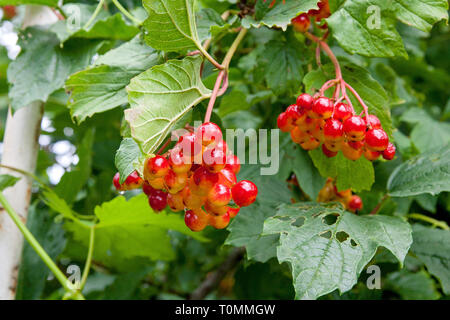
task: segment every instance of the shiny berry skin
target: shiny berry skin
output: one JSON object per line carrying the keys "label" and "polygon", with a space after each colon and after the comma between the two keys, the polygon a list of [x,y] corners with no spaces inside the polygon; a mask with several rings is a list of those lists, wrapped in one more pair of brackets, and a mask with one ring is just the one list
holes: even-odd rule
{"label": "shiny berry skin", "polygon": [[241,166],[239,158],[235,155],[228,155],[227,158],[227,160],[225,168],[230,169],[236,174],[238,174],[240,170]]}
{"label": "shiny berry skin", "polygon": [[117,191],[122,191],[124,190],[122,186],[119,181],[120,179],[120,175],[118,171],[114,176],[113,179],[113,184]]}
{"label": "shiny berry skin", "polygon": [[206,196],[212,188],[218,181],[218,174],[216,173],[211,172],[207,169],[205,167],[201,166],[196,170],[192,176],[192,179],[195,185],[195,190],[192,191],[201,195]]}
{"label": "shiny berry skin", "polygon": [[134,171],[125,179],[124,183],[120,184],[120,175],[117,171],[113,179],[113,183],[116,189],[116,190],[121,191],[133,190],[139,187],[143,184],[143,180],[136,171]]}
{"label": "shiny berry skin", "polygon": [[190,170],[192,166],[192,162],[190,157],[184,157],[181,148],[176,147],[169,152],[169,163],[172,170],[176,173],[186,173]]}
{"label": "shiny berry skin", "polygon": [[382,153],[378,151],[374,151],[367,149],[365,149],[363,153],[365,158],[370,161],[374,161],[378,159],[381,154]]}
{"label": "shiny berry skin", "polygon": [[310,20],[307,14],[305,13],[303,13],[298,16],[292,19],[291,22],[296,32],[306,32],[309,28],[310,24]]}
{"label": "shiny berry skin", "polygon": [[179,138],[179,141],[178,141],[176,146],[181,149],[182,156],[186,159],[192,158],[196,155],[197,155],[202,152],[202,147],[201,143],[197,140],[197,136],[193,133],[187,133]]}
{"label": "shiny berry skin", "polygon": [[258,190],[256,186],[253,182],[247,180],[243,180],[239,182],[232,188],[232,197],[234,201],[239,207],[243,207],[248,206],[253,203],[256,199],[258,191]]}
{"label": "shiny berry skin", "polygon": [[369,149],[373,151],[384,151],[388,146],[389,142],[389,138],[385,131],[382,129],[372,129],[366,132],[365,139],[366,147]]}
{"label": "shiny berry skin", "polygon": [[183,202],[185,206],[186,207],[190,209],[199,208],[204,204],[206,200],[206,196],[202,196],[197,194],[193,192],[190,187],[186,186],[181,192],[183,197]]}
{"label": "shiny berry skin", "polygon": [[186,173],[176,173],[172,170],[171,169],[168,173],[164,178],[164,185],[168,192],[173,194],[177,193],[183,189],[186,185],[188,181],[188,174]]}
{"label": "shiny berry skin", "polygon": [[149,180],[147,180],[148,184],[153,188],[157,190],[162,190],[164,187],[164,178],[162,177],[158,177],[160,178],[156,178]]}
{"label": "shiny berry skin", "polygon": [[333,118],[339,120],[343,122],[352,116],[352,112],[351,108],[348,104],[342,103],[338,103],[335,107]]}
{"label": "shiny berry skin", "polygon": [[348,145],[354,149],[359,150],[359,149],[363,149],[364,145],[364,141],[347,141]]}
{"label": "shiny berry skin", "polygon": [[146,181],[145,181],[142,186],[142,189],[144,193],[148,196],[150,196],[153,192],[154,194],[155,189]]}
{"label": "shiny berry skin", "polygon": [[209,224],[216,229],[222,229],[226,228],[229,224],[230,220],[230,216],[228,212],[224,213],[226,214],[215,216],[217,215],[210,215],[209,218]]}
{"label": "shiny berry skin", "polygon": [[[316,119],[314,119],[308,116],[306,112],[305,114],[300,117],[296,122],[296,124],[301,130],[305,132],[313,129],[316,125]],[[293,129],[292,127],[291,131]]]}
{"label": "shiny berry skin", "polygon": [[306,142],[299,145],[305,150],[312,150],[318,148],[320,144],[320,140],[319,142],[316,138],[313,137],[309,137],[311,138]]}
{"label": "shiny berry skin", "polygon": [[237,182],[236,176],[235,174],[230,168],[226,167],[225,168],[221,170],[218,174],[218,183],[222,184],[230,188],[232,188]]}
{"label": "shiny berry skin", "polygon": [[286,113],[287,112],[280,113],[277,119],[277,125],[280,130],[284,132],[288,132],[292,130],[294,126],[291,122],[290,119]]}
{"label": "shiny berry skin", "polygon": [[326,144],[322,144],[322,152],[329,158],[333,157],[337,155],[337,152],[329,150],[325,145]]}
{"label": "shiny berry skin", "polygon": [[303,93],[297,97],[296,103],[299,108],[304,110],[308,110],[312,109],[314,102],[314,98],[310,95],[306,93]]}
{"label": "shiny berry skin", "polygon": [[240,211],[240,207],[235,208],[233,207],[228,207],[227,211],[230,217],[230,218],[234,218],[239,212]]}
{"label": "shiny berry skin", "polygon": [[170,166],[169,161],[165,158],[159,155],[154,156],[156,157],[148,158],[145,163],[144,168],[144,176],[146,180],[150,180],[154,178],[162,177],[166,175],[170,168]]}
{"label": "shiny berry skin", "polygon": [[310,139],[310,135],[304,132],[297,126],[290,132],[290,133],[292,141],[295,143],[300,144],[305,142],[309,140]]}
{"label": "shiny berry skin", "polygon": [[215,148],[211,149],[212,148],[206,148],[204,153],[203,154],[203,161],[206,168],[211,172],[217,173],[218,172],[224,168],[225,168],[227,159],[227,155],[226,154],[223,150]]}
{"label": "shiny berry skin", "polygon": [[392,160],[394,158],[396,151],[396,147],[391,143],[389,143],[387,147],[382,153],[383,158],[387,160]]}
{"label": "shiny berry skin", "polygon": [[210,122],[206,122],[201,125],[196,129],[198,141],[201,141],[202,144],[206,146],[212,143],[216,143],[221,140],[222,140],[222,132],[220,128],[217,124]]}
{"label": "shiny berry skin", "polygon": [[333,119],[328,119],[325,121],[324,130],[324,136],[326,141],[339,141],[343,139],[343,125],[339,120]]}
{"label": "shiny berry skin", "polygon": [[148,198],[148,199],[150,206],[153,210],[158,212],[164,210],[167,205],[167,193],[160,190],[155,190],[155,192],[151,194]]}
{"label": "shiny berry skin", "polygon": [[209,223],[209,219],[207,214],[200,208],[193,210],[187,210],[185,214],[185,223],[188,228],[195,232],[202,231]]}
{"label": "shiny berry skin", "polygon": [[291,121],[295,122],[302,114],[301,109],[295,104],[291,105],[285,111],[288,117],[288,118],[292,119]]}
{"label": "shiny berry skin", "polygon": [[353,212],[355,212],[361,210],[363,206],[363,203],[360,197],[356,195],[353,195],[350,200],[348,204],[348,209]]}
{"label": "shiny berry skin", "polygon": [[326,148],[332,152],[337,152],[342,149],[341,148],[343,143],[343,141],[325,141],[324,144]]}
{"label": "shiny berry skin", "polygon": [[364,115],[363,119],[366,123],[369,128],[369,124],[370,125],[372,129],[380,129],[381,127],[381,123],[379,119],[374,115],[369,114],[368,117],[369,120],[368,121]]}
{"label": "shiny berry skin", "polygon": [[343,141],[341,148],[341,150],[344,156],[349,159],[352,160],[357,160],[361,157],[363,152],[363,148],[356,149],[350,146],[348,143],[344,142]]}
{"label": "shiny berry skin", "polygon": [[317,99],[316,99],[312,108],[313,112],[315,112],[319,117],[323,119],[327,119],[331,117],[333,112],[334,107],[333,103],[329,98],[325,97],[321,97]]}
{"label": "shiny berry skin", "polygon": [[216,183],[212,189],[210,191],[207,199],[212,205],[217,206],[222,206],[226,205],[230,202],[231,198],[231,189],[227,186],[223,184],[217,183]]}
{"label": "shiny berry skin", "polygon": [[224,215],[228,210],[228,206],[225,205],[221,206],[216,206],[212,204],[208,201],[206,201],[204,205],[204,208],[209,215],[213,215],[217,216],[220,215]]}
{"label": "shiny berry skin", "polygon": [[184,209],[185,207],[184,205],[182,192],[181,192],[174,194],[170,194],[170,192],[167,196],[167,203],[170,208],[173,212],[178,212]]}
{"label": "shiny berry skin", "polygon": [[344,121],[343,126],[344,133],[346,134],[348,139],[351,141],[359,141],[363,140],[365,135],[366,129],[366,123],[360,116],[354,115]]}
{"label": "shiny berry skin", "polygon": [[320,119],[317,120],[316,125],[311,131],[307,132],[318,141],[321,142],[322,142],[325,140],[323,128],[322,124],[318,121],[324,121]]}

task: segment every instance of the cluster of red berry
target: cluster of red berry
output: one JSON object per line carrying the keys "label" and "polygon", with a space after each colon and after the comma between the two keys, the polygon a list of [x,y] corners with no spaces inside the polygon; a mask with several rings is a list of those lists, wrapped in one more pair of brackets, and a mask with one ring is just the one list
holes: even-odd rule
{"label": "cluster of red berry", "polygon": [[[218,229],[225,228],[242,207],[248,206],[255,201],[257,194],[257,188],[255,184],[247,180],[237,182],[236,175],[240,169],[240,161],[228,148],[226,143],[222,138],[222,132],[216,124],[208,122],[198,127],[194,132],[187,133],[180,137],[174,148],[169,151],[166,156],[157,155],[146,160],[144,166],[144,180],[142,180],[136,172],[129,176],[123,185],[119,184],[117,173],[114,179],[114,184],[117,190],[128,190],[137,186],[142,185],[143,192],[148,196],[150,206],[156,211],[161,211],[168,205],[172,211],[176,212],[186,209],[185,216],[185,223],[192,231],[202,231],[208,224]],[[229,205],[232,199],[235,205]]]}
{"label": "cluster of red berry", "polygon": [[396,148],[389,140],[388,136],[381,126],[380,120],[374,115],[368,115],[368,119],[355,115],[353,109],[347,104],[340,102],[334,104],[333,100],[326,97],[320,97],[314,98],[308,94],[304,93],[298,96],[296,104],[289,106],[286,111],[280,114],[277,121],[278,127],[285,132],[290,132],[292,140],[306,150],[312,150],[318,148],[322,143],[322,151],[328,157],[335,157],[340,149],[345,157],[352,160],[358,160],[363,154],[369,161],[375,161],[381,154],[385,160],[391,160],[395,157]]}
{"label": "cluster of red berry", "polygon": [[351,189],[344,190],[339,192],[332,178],[328,178],[324,186],[320,191],[318,195],[317,202],[329,202],[336,201],[341,203],[347,210],[352,212],[356,212],[362,209],[363,203],[360,197],[356,195],[352,194]]}
{"label": "cluster of red berry", "polygon": [[[328,0],[323,0],[318,2],[318,10],[314,9],[310,10],[306,13],[303,13],[292,19],[291,22],[295,30],[299,32],[305,32],[310,28],[311,19],[315,19],[318,24],[322,19],[327,18],[331,15],[329,4]],[[328,28],[326,23],[322,25],[321,24],[320,28]]]}

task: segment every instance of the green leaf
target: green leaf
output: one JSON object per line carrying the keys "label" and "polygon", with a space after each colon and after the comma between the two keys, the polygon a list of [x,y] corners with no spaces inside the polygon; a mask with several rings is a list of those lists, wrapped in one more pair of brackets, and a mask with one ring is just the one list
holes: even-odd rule
{"label": "green leaf", "polygon": [[410,225],[399,218],[384,216],[358,216],[343,210],[341,204],[334,204],[299,203],[292,205],[282,205],[275,216],[266,220],[263,234],[273,234],[281,236],[277,251],[277,255],[280,262],[288,262],[292,267],[292,273],[297,299],[314,299],[338,289],[342,293],[351,289],[357,282],[358,276],[373,257],[380,246],[387,247],[402,264],[412,242],[411,230]]}
{"label": "green leaf", "polygon": [[444,191],[450,191],[450,145],[437,150],[432,150],[417,156],[403,163],[395,169],[388,181],[387,187],[391,196],[400,197],[405,197],[428,193],[435,195]]}
{"label": "green leaf", "polygon": [[182,60],[171,60],[162,65],[155,66],[131,80],[130,84],[127,88],[129,101],[132,108],[125,111],[125,118],[130,126],[132,136],[139,145],[145,154],[150,154],[154,152],[167,136],[174,124],[194,106],[203,100],[210,97],[211,91],[204,86],[200,77],[200,68],[202,61],[202,57],[187,57]]}
{"label": "green leaf", "polygon": [[70,19],[58,21],[50,26],[49,30],[55,33],[62,44],[70,38],[104,39],[119,40],[128,40],[134,37],[139,31],[137,27],[127,24],[123,16],[119,13],[110,16],[105,10],[100,11],[100,12],[92,23],[87,28],[83,28],[94,12],[97,5],[77,4],[70,3],[63,6],[62,9],[66,14],[67,16],[78,15],[80,20],[78,24],[76,25],[69,23]]}
{"label": "green leaf", "polygon": [[372,163],[363,157],[355,161],[345,158],[340,151],[337,156],[331,158],[327,158],[320,149],[316,149],[309,152],[309,154],[315,166],[323,177],[331,177],[336,179],[338,190],[343,190],[351,188],[353,191],[358,192],[364,190],[370,190],[375,180],[374,171]]}
{"label": "green leaf", "polygon": [[52,7],[56,7],[58,4],[58,0],[0,0],[0,5],[22,5],[27,4],[44,5]]}
{"label": "green leaf", "polygon": [[120,176],[120,183],[123,183],[126,179],[135,169],[134,163],[137,163],[139,158],[142,154],[141,151],[135,141],[131,138],[125,138],[121,143],[119,148],[116,153],[115,160],[115,164],[119,172]]}
{"label": "green leaf", "polygon": [[59,42],[53,33],[33,28],[29,28],[24,31],[24,39],[20,43],[23,51],[15,60],[11,62],[8,68],[8,81],[11,85],[9,93],[12,108],[16,110],[29,104],[35,101],[46,101],[51,93],[63,86],[66,79],[69,75],[86,67],[97,50],[99,41],[87,40],[68,41],[62,49],[59,45]]}
{"label": "green leaf", "polygon": [[200,42],[213,37],[216,38],[226,34],[231,28],[235,28],[239,26],[239,20],[237,16],[233,16],[226,23],[217,12],[213,9],[209,8],[205,8],[196,13],[197,26],[198,34]]}
{"label": "green leaf", "polygon": [[247,101],[247,95],[243,92],[238,89],[233,88],[231,92],[226,94],[221,100],[219,110],[218,108],[218,113],[220,117],[224,117],[226,115],[237,111],[249,109],[251,105]]}
{"label": "green leaf", "polygon": [[92,115],[112,109],[128,102],[127,95],[125,88],[133,77],[153,66],[162,62],[161,54],[153,49],[142,43],[143,42],[137,37],[132,40],[108,52],[97,59],[94,66],[74,74],[66,81],[65,87],[71,94],[68,105],[71,111],[71,115],[80,123]]}
{"label": "green leaf", "polygon": [[413,243],[411,250],[426,266],[428,271],[433,275],[440,280],[444,293],[448,295],[450,294],[450,231],[430,228],[419,225],[413,225]]}
{"label": "green leaf", "polygon": [[[95,216],[99,219],[99,223],[95,225],[95,239],[94,260],[109,266],[122,266],[129,260],[138,257],[153,260],[170,260],[175,257],[167,230],[174,230],[190,236],[198,240],[206,240],[201,234],[190,231],[186,226],[182,215],[164,212],[158,214],[152,211],[148,204],[148,200],[146,194],[141,194],[127,201],[122,195],[95,208]],[[89,242],[89,229],[68,221],[66,228],[73,233],[73,239],[87,247]]]}
{"label": "green leaf", "polygon": [[1,174],[0,177],[0,191],[2,191],[9,187],[14,186],[20,179],[21,178],[17,177],[11,175],[5,174]]}
{"label": "green leaf", "polygon": [[[21,300],[32,300],[41,299],[50,270],[48,268],[28,242],[25,242],[22,253],[22,257],[18,277],[18,282],[16,295],[16,299]],[[61,224],[56,224],[47,211],[43,210],[37,209],[36,205],[31,206],[27,221],[27,227],[51,258],[54,259],[63,251],[66,245],[66,241]]]}
{"label": "green leaf", "polygon": [[431,31],[432,25],[441,20],[448,20],[448,0],[395,0],[391,2],[396,16],[399,20],[403,23],[424,31]]}
{"label": "green leaf", "polygon": [[143,5],[148,13],[148,18],[144,21],[143,25],[146,31],[145,40],[149,46],[159,50],[170,51],[184,51],[201,47],[201,43],[198,35],[194,12],[195,0],[143,0]]}
{"label": "green leaf", "polygon": [[386,287],[394,291],[400,295],[403,300],[434,300],[439,299],[441,295],[437,291],[435,283],[428,273],[424,271],[421,271],[414,273],[404,270],[402,270],[397,272],[391,273],[387,276],[385,287]]}
{"label": "green leaf", "polygon": [[242,21],[242,25],[246,28],[254,27],[258,28],[261,26],[274,27],[278,27],[285,31],[293,18],[302,12],[306,12],[311,9],[318,9],[317,2],[316,0],[306,0],[302,1],[290,0],[284,1],[277,1],[271,10],[269,7],[271,1],[258,1],[256,5],[256,12],[254,18],[248,15]]}

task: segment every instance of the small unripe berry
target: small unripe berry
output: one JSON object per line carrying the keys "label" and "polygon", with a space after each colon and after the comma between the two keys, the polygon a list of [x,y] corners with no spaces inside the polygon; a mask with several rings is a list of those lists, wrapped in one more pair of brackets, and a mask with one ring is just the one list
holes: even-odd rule
{"label": "small unripe berry", "polygon": [[193,193],[190,187],[186,186],[181,192],[183,197],[183,202],[186,208],[192,209],[199,208],[204,204],[206,200],[206,196],[203,196]]}
{"label": "small unripe berry", "polygon": [[292,19],[291,22],[294,28],[297,32],[306,32],[309,28],[310,24],[310,20],[307,14],[305,13],[303,13],[298,16]]}
{"label": "small unripe berry", "polygon": [[343,141],[325,141],[324,144],[326,148],[332,152],[337,152],[341,149]]}
{"label": "small unripe berry", "polygon": [[164,185],[168,192],[173,194],[177,193],[183,189],[186,185],[188,181],[188,174],[186,173],[176,173],[172,170],[170,170],[166,175],[164,178]]}
{"label": "small unripe berry", "polygon": [[256,199],[258,191],[258,190],[256,186],[253,182],[247,180],[243,180],[239,182],[232,188],[232,197],[234,201],[239,207],[243,207],[248,206],[253,203]]}
{"label": "small unripe berry", "polygon": [[227,205],[217,206],[213,204],[208,201],[206,201],[204,205],[204,208],[209,215],[223,215],[228,212],[228,207]]}
{"label": "small unripe berry", "polygon": [[149,180],[147,180],[148,184],[153,188],[157,190],[162,190],[164,187],[164,178],[162,177],[158,177],[160,178],[156,178]]}
{"label": "small unripe berry", "polygon": [[206,148],[203,154],[203,161],[207,169],[211,172],[217,173],[218,172],[224,168],[225,168],[227,159],[227,155],[226,154],[223,150],[215,148],[215,146],[212,150],[209,146],[208,148]]}
{"label": "small unripe berry", "polygon": [[201,195],[202,195],[206,196],[212,188],[218,181],[218,174],[216,173],[211,172],[207,169],[205,167],[201,166],[196,170],[195,171],[192,177],[194,183],[196,187],[195,192]]}

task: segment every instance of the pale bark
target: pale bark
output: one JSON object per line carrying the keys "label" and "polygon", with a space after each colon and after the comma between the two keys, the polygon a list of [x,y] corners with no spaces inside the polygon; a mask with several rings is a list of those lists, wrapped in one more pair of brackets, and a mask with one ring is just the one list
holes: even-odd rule
{"label": "pale bark", "polygon": [[[12,115],[10,110],[7,119],[3,143],[2,164],[29,172],[34,172],[39,148],[39,142],[40,126],[43,113],[43,102],[34,102],[29,105],[22,107]],[[16,290],[18,270],[20,265],[23,243],[23,237],[19,230],[4,210],[0,207],[0,300],[14,299]],[[13,208],[20,216],[24,222],[26,222],[31,193],[31,180],[27,177],[6,169],[0,169],[1,173],[7,173],[22,178],[16,185],[5,190],[4,195]],[[48,24],[54,22],[56,17],[49,7],[37,6],[27,6],[26,13],[23,27],[40,24]]]}

